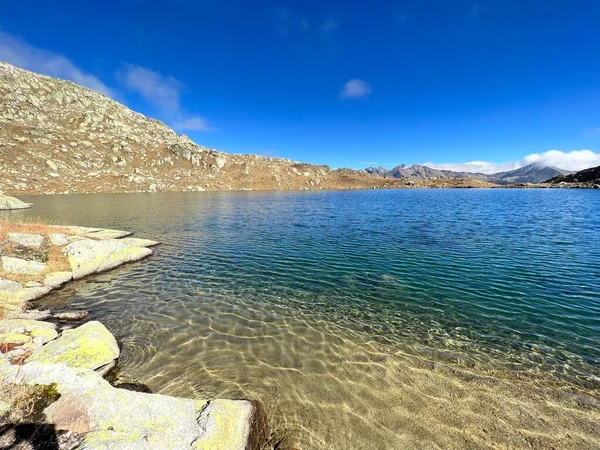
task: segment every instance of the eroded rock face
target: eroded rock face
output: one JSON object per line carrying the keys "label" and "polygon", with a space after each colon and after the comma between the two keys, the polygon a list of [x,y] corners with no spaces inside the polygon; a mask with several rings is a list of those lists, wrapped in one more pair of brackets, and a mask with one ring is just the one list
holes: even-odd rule
{"label": "eroded rock face", "polygon": [[99,322],[93,321],[71,330],[63,331],[60,337],[44,346],[38,354],[29,358],[27,362],[34,361],[46,364],[63,363],[72,368],[95,370],[112,363],[120,354],[118,345],[113,335]]}
{"label": "eroded rock face", "polygon": [[148,256],[153,253],[150,249],[136,245],[132,245],[125,241],[117,239],[111,240],[96,241],[91,239],[85,239],[71,243],[65,247],[65,252],[70,263],[74,279],[78,279],[90,274],[106,271],[127,262],[136,261]]}

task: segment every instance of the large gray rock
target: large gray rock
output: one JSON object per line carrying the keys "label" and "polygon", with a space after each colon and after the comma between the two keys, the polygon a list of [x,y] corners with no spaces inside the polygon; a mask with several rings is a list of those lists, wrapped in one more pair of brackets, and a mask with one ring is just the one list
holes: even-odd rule
{"label": "large gray rock", "polygon": [[0,292],[4,292],[8,294],[8,293],[18,291],[22,289],[23,287],[20,283],[0,277]]}
{"label": "large gray rock", "polygon": [[67,245],[64,251],[68,258],[73,274],[73,279],[78,279],[90,274],[105,271],[111,269],[128,262],[139,260],[152,254],[150,249],[136,245],[132,245],[123,240],[113,239],[98,241],[90,239],[83,239]]}
{"label": "large gray rock", "polygon": [[114,388],[93,371],[77,371],[62,364],[43,364],[32,362],[20,367],[0,365],[0,382],[23,384],[57,384],[59,399],[43,410],[47,420],[58,429],[87,434],[79,450],[119,449],[141,450],[152,449],[255,450],[260,448],[266,434],[265,422],[260,408],[253,402],[241,400],[192,400],[130,391]]}
{"label": "large gray rock", "polygon": [[22,274],[35,275],[43,272],[47,268],[46,264],[36,261],[31,261],[13,257],[3,256],[2,259],[2,266],[4,271],[8,273],[18,274]]}
{"label": "large gray rock", "polygon": [[7,210],[24,209],[29,208],[33,205],[23,202],[13,197],[0,193],[0,210]]}
{"label": "large gray rock", "polygon": [[8,233],[8,241],[15,244],[26,247],[39,248],[44,242],[44,236],[36,234],[22,233]]}
{"label": "large gray rock", "polygon": [[92,321],[74,329],[64,331],[59,338],[45,345],[39,353],[29,358],[28,361],[35,361],[48,364],[57,363],[63,363],[75,369],[84,369],[97,370],[111,364],[118,358],[120,353],[118,345],[113,335],[100,322]]}

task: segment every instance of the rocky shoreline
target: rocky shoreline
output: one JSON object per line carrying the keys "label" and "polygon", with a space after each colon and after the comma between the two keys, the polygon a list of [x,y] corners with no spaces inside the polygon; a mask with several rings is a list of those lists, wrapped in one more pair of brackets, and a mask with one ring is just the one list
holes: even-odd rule
{"label": "rocky shoreline", "polygon": [[[29,302],[45,295],[73,279],[77,279],[147,257],[158,242],[130,237],[130,232],[97,228],[40,226],[43,234],[7,232],[0,241],[3,250],[0,278],[0,408],[0,448],[116,449],[259,449],[266,439],[266,419],[260,404],[254,401],[217,399],[201,400],[178,398],[148,393],[146,389],[130,385],[121,387],[108,381],[117,365],[121,350],[114,336],[98,321],[87,321],[87,311],[60,312],[28,310]],[[49,253],[58,249],[67,260],[70,270],[52,271],[53,260],[42,262],[28,259],[40,253],[41,249]],[[6,256],[7,248],[11,251],[24,257]]]}

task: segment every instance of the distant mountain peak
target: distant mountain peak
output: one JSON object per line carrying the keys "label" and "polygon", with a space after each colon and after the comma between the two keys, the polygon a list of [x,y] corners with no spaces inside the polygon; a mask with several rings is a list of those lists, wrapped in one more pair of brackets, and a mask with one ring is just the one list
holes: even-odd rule
{"label": "distant mountain peak", "polygon": [[539,183],[555,176],[568,174],[572,172],[553,167],[537,162],[509,171],[488,174],[468,172],[462,172],[432,168],[428,166],[419,164],[414,164],[410,166],[403,164],[388,170],[382,167],[364,169],[369,173],[376,174],[384,177],[393,178],[445,179],[451,179],[470,178],[500,184],[529,183]]}

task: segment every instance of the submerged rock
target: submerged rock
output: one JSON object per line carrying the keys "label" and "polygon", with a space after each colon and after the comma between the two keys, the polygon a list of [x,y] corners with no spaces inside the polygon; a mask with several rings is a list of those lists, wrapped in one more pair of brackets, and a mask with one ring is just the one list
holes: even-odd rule
{"label": "submerged rock", "polygon": [[73,278],[78,279],[90,274],[105,271],[111,269],[127,262],[136,261],[152,254],[152,252],[149,248],[129,244],[125,241],[121,240],[109,240],[97,241],[90,239],[86,239],[70,243],[64,250],[67,256],[73,272]]}
{"label": "submerged rock", "polygon": [[96,239],[117,239],[122,238],[128,236],[133,233],[128,231],[116,230],[104,229],[102,230],[93,232],[85,234],[84,236]]}
{"label": "submerged rock", "polygon": [[8,196],[0,192],[0,210],[7,210],[24,209],[29,208],[33,205],[23,202],[14,197]]}
{"label": "submerged rock", "polygon": [[80,321],[84,320],[89,316],[89,312],[85,310],[81,310],[79,311],[66,311],[54,313],[52,314],[52,318],[59,321]]}
{"label": "submerged rock", "polygon": [[27,362],[34,361],[47,364],[58,363],[63,363],[75,369],[87,369],[94,370],[110,364],[119,357],[120,351],[117,343],[113,335],[99,322],[93,321],[71,330],[64,331],[59,338],[43,346],[41,352],[29,358]]}

